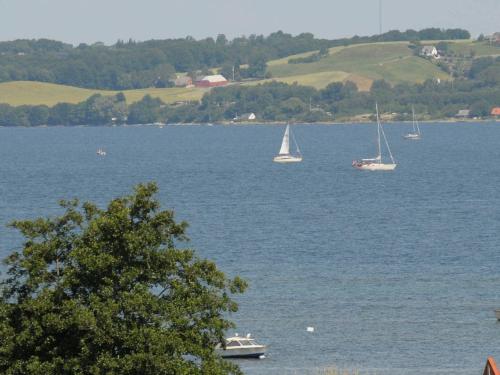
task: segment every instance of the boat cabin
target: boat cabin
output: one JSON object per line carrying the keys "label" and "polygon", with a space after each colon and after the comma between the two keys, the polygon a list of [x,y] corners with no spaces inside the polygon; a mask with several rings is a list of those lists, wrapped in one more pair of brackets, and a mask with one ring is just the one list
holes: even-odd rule
{"label": "boat cabin", "polygon": [[226,348],[231,348],[245,346],[253,346],[258,345],[254,339],[236,336],[235,337],[231,337],[226,339]]}

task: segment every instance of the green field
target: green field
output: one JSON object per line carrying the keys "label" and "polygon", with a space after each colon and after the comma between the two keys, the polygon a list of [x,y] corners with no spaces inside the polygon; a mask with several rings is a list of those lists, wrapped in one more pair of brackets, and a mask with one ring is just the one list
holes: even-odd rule
{"label": "green field", "polygon": [[351,76],[349,73],[338,71],[325,71],[327,72],[322,72],[298,75],[294,75],[262,80],[247,82],[243,83],[244,86],[250,85],[254,85],[267,82],[276,81],[282,82],[290,84],[299,83],[302,85],[312,86],[318,88],[323,88],[327,86],[330,82],[335,82],[347,80]]}
{"label": "green field", "polygon": [[[413,55],[406,42],[364,44],[345,47],[337,47],[330,49],[330,55],[316,62],[301,64],[287,64],[288,58],[273,61],[269,63],[269,71],[276,80],[283,80],[287,77],[297,77],[296,81],[300,84],[310,84],[318,88],[324,87],[329,83],[337,81],[344,81],[350,79],[358,83],[361,89],[368,89],[372,81],[378,79],[384,79],[393,84],[401,82],[422,82],[431,78],[447,79],[449,76],[431,62]],[[331,73],[327,81],[319,81],[309,78],[310,74]],[[335,74],[336,72],[341,79],[337,79]],[[300,56],[307,56],[306,53]]]}
{"label": "green field", "polygon": [[[98,93],[104,95],[114,95],[119,91],[96,90],[79,88],[75,87],[41,82],[17,81],[13,82],[0,83],[0,103],[7,103],[14,106],[25,105],[45,105],[52,106],[60,102],[77,103],[85,100],[92,95]],[[129,104],[140,100],[147,94],[154,97],[158,97],[167,103],[172,103],[178,101],[200,100],[207,89],[191,88],[169,88],[163,89],[152,88],[148,89],[126,90],[122,91],[125,95]]]}
{"label": "green field", "polygon": [[455,42],[450,44],[449,49],[455,53],[464,55],[469,56],[472,51],[475,57],[488,56],[500,56],[500,46],[490,45],[490,42]]}

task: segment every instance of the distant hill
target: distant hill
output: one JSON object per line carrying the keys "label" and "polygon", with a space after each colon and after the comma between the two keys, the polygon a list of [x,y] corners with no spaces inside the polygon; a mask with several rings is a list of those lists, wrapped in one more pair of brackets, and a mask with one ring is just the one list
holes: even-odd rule
{"label": "distant hill", "polygon": [[[407,82],[412,83],[419,83],[429,79],[447,80],[451,77],[433,62],[414,55],[407,42],[381,42],[329,48],[329,55],[311,63],[289,64],[288,60],[300,57],[307,57],[318,51],[313,51],[269,61],[267,70],[273,75],[271,79],[263,79],[242,83],[244,85],[253,85],[274,80],[291,84],[296,83],[321,89],[333,82],[354,81],[360,90],[367,91],[374,80],[383,79],[392,84]],[[86,89],[69,86],[38,82],[15,81],[0,83],[0,102],[18,106],[26,104],[34,105],[43,104],[51,106],[59,102],[79,103],[93,94],[113,95],[120,91],[124,93],[129,103],[139,101],[146,93],[167,103],[182,101],[200,100],[207,90],[198,88],[152,88],[132,90],[102,90]],[[449,50],[458,56],[471,54],[475,57],[500,55],[500,47],[483,42],[475,42],[468,40],[449,42]]]}
{"label": "distant hill", "polygon": [[61,84],[92,89],[119,90],[137,89],[150,87],[163,88],[171,86],[171,81],[177,73],[203,74],[215,67],[220,69],[227,75],[235,67],[240,78],[266,78],[266,62],[295,54],[343,46],[377,42],[454,39],[470,39],[470,33],[462,29],[446,29],[430,28],[421,30],[391,31],[380,35],[364,36],[329,40],[316,38],[312,33],[304,33],[293,35],[279,31],[272,33],[267,36],[259,35],[242,36],[229,40],[223,34],[198,40],[191,37],[140,42],[132,41],[118,41],[115,45],[107,46],[101,43],[73,45],[46,39],[0,42],[0,82],[19,81],[37,81]]}
{"label": "distant hill", "polygon": [[[450,76],[431,61],[413,55],[413,51],[408,46],[409,42],[388,42],[384,43],[374,43],[330,48],[328,56],[322,58],[318,61],[309,63],[293,64],[287,63],[290,59],[308,56],[315,52],[305,53],[268,62],[268,69],[274,80],[290,83],[296,82],[300,84],[312,86],[316,88],[324,88],[330,83],[340,81],[352,81],[356,83],[360,90],[368,90],[374,80],[383,79],[394,85],[402,82],[421,83],[428,79],[435,79],[448,80]],[[486,42],[479,43],[468,40],[449,42],[449,48],[457,54],[470,55],[472,50],[475,58],[485,56],[494,56],[500,54],[500,47],[491,45]]]}

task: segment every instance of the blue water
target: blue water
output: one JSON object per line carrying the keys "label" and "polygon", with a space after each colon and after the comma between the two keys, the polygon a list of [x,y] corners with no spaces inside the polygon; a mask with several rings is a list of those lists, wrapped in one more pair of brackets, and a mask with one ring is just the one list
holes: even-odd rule
{"label": "blue water", "polygon": [[[266,360],[238,361],[247,374],[308,374],[318,367],[356,370],[363,374],[480,373],[488,354],[500,358],[500,327],[492,311],[500,305],[500,126],[493,124],[423,124],[424,139],[420,142],[404,141],[401,136],[410,126],[386,125],[386,132],[399,165],[394,173],[359,172],[350,166],[353,158],[374,156],[374,125],[294,126],[294,130],[304,155],[303,163],[283,166],[271,162],[280,145],[283,126],[187,126],[108,128],[0,128],[0,257],[21,246],[21,238],[4,224],[15,218],[30,218],[58,213],[57,199],[77,197],[102,203],[127,192],[138,182],[156,180],[162,188],[159,197],[165,207],[175,208],[178,218],[190,222],[191,245],[204,257],[212,258],[228,276],[241,275],[250,282],[248,292],[238,298],[241,310],[232,316],[241,334],[249,332],[271,347]],[[105,158],[96,157],[95,150],[101,146],[109,152]],[[316,328],[314,333],[305,332],[308,325]]]}

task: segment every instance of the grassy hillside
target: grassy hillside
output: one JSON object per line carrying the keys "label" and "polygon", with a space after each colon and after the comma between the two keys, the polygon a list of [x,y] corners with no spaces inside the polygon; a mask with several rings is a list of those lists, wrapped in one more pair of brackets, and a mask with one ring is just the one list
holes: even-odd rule
{"label": "grassy hillside", "polygon": [[[408,48],[408,42],[389,42],[381,43],[363,44],[331,48],[329,56],[313,63],[293,64],[288,64],[289,58],[306,57],[315,52],[309,52],[268,62],[269,70],[275,80],[289,83],[296,82],[300,84],[311,85],[317,88],[322,88],[333,82],[350,80],[356,82],[360,90],[368,90],[373,80],[384,79],[393,84],[401,82],[408,82],[419,83],[427,79],[438,78],[442,80],[450,79],[448,75],[431,62],[413,55],[412,50]],[[500,47],[491,45],[487,42],[474,42],[470,40],[459,40],[457,41],[448,41],[452,53],[467,55],[473,54],[476,58],[486,56],[500,56]],[[436,45],[438,41],[422,41],[422,45],[429,44]]]}
{"label": "grassy hillside", "polygon": [[[431,62],[422,58],[414,56],[407,42],[387,42],[381,43],[362,44],[331,48],[329,56],[312,63],[288,64],[289,58],[306,57],[316,52],[308,52],[268,62],[268,70],[272,73],[273,80],[312,86],[320,89],[333,82],[352,81],[356,83],[360,90],[369,90],[374,79],[384,79],[393,84],[404,82],[422,82],[431,78],[449,79],[448,75]],[[62,101],[73,103],[81,102],[93,94],[114,95],[116,91],[94,90],[84,89],[61,85],[36,82],[21,82],[0,83],[0,102],[8,103],[12,105],[34,104],[45,104],[50,106]],[[168,103],[200,99],[207,89],[191,88],[168,88],[166,89],[144,89],[123,91],[129,103],[137,101],[147,94],[157,97]],[[468,41],[451,41],[449,49],[456,53],[469,55],[472,50],[475,56],[500,55],[500,48],[483,43]],[[263,80],[244,83],[244,85],[253,85],[271,80]],[[437,44],[433,42],[422,42],[422,44]]]}
{"label": "grassy hillside", "polygon": [[[422,82],[430,78],[448,79],[448,75],[430,62],[413,55],[406,42],[396,42],[392,43],[380,43],[331,48],[330,55],[316,62],[300,64],[288,64],[288,58],[269,62],[269,70],[275,79],[286,81],[291,77],[297,77],[296,82],[306,84],[309,80],[316,88],[321,88],[332,82],[339,81],[352,80],[356,82],[360,88],[365,90],[369,88],[373,80],[384,79],[394,84],[405,81],[410,82]],[[309,77],[312,74],[329,73],[329,80],[320,82]],[[308,55],[302,53],[302,57]]]}
{"label": "grassy hillside", "polygon": [[449,48],[453,53],[465,55],[470,55],[472,51],[475,57],[492,56],[500,56],[500,47],[489,43],[488,41],[482,42],[462,42],[459,41],[451,43]]}
{"label": "grassy hillside", "polygon": [[[60,102],[77,103],[85,100],[90,96],[97,93],[104,95],[114,95],[119,91],[95,90],[85,89],[68,86],[39,82],[17,81],[13,82],[0,83],[0,103],[6,103],[17,106],[26,104],[33,105],[39,105],[43,104],[52,106]],[[205,92],[205,89],[193,88],[174,88],[160,89],[153,88],[149,89],[129,90],[122,91],[130,104],[141,99],[148,93],[152,96],[161,98],[164,102],[171,103],[176,101],[199,100]]]}

